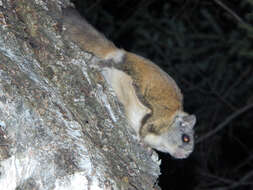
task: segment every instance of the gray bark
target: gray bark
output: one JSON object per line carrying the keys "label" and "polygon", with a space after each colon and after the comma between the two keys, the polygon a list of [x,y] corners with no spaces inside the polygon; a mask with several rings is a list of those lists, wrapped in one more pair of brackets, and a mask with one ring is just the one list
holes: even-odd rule
{"label": "gray bark", "polygon": [[71,5],[68,0],[55,0],[51,1],[35,0],[0,0],[0,189],[9,190],[48,190],[129,189],[160,189],[155,184],[160,171],[158,158],[155,152],[150,155],[146,148],[140,145],[135,135],[129,128],[124,116],[124,111],[111,91],[105,83],[100,73],[101,68],[96,58],[81,49],[62,35],[61,20],[61,8]]}

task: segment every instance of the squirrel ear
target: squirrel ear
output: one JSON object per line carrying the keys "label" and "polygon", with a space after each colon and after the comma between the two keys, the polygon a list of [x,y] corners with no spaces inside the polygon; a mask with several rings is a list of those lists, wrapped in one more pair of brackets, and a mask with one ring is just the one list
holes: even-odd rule
{"label": "squirrel ear", "polygon": [[193,128],[196,123],[196,116],[194,115],[186,115],[188,116],[184,116],[183,119],[184,122],[187,123],[187,126],[190,126],[188,127]]}

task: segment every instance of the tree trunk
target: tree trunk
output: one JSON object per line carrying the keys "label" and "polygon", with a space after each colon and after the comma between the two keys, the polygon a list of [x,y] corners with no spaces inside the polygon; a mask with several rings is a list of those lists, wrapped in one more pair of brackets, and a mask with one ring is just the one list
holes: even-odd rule
{"label": "tree trunk", "polygon": [[70,5],[68,0],[45,1],[41,0],[0,0],[0,190],[59,190],[136,189],[140,190],[159,189],[155,184],[160,171],[158,157],[154,151],[151,157],[147,149],[140,145],[135,135],[129,128],[124,116],[124,111],[105,83],[100,73],[101,68],[96,58],[81,49],[62,35],[61,14],[61,9]]}

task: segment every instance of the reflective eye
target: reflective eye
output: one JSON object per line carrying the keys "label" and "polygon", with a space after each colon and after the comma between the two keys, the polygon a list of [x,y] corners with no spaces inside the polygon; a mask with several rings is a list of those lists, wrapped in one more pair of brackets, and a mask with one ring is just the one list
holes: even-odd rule
{"label": "reflective eye", "polygon": [[185,143],[189,143],[190,141],[190,137],[188,135],[184,134],[182,136],[182,141]]}

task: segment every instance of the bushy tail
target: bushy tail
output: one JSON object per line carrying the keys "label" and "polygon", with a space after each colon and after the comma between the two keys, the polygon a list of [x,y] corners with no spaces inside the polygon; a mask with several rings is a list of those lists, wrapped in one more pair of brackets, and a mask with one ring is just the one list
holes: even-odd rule
{"label": "bushy tail", "polygon": [[76,9],[72,8],[69,7],[62,10],[63,14],[62,13],[63,17],[64,36],[65,35],[72,41],[79,45],[84,50],[92,53],[98,57],[103,59],[104,58],[110,53],[116,50],[118,50],[117,49],[113,43],[106,39],[104,35],[100,33],[92,26],[78,13]]}

